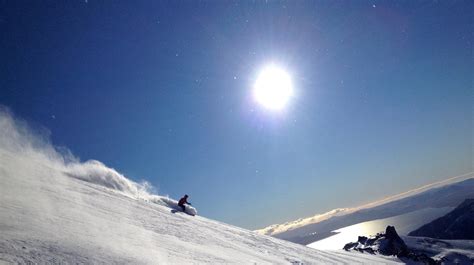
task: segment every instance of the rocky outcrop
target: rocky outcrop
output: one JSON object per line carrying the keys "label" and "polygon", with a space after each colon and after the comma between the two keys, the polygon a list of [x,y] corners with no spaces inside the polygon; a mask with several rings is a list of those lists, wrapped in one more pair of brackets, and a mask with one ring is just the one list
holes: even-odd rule
{"label": "rocky outcrop", "polygon": [[396,256],[402,260],[411,261],[421,262],[427,264],[440,264],[440,261],[437,261],[422,253],[417,253],[414,251],[409,249],[405,243],[400,237],[393,226],[387,226],[385,233],[380,233],[373,237],[368,238],[364,236],[359,236],[357,242],[352,242],[345,245],[343,249],[347,251],[358,251],[363,253],[376,254],[378,253],[383,255],[390,256]]}

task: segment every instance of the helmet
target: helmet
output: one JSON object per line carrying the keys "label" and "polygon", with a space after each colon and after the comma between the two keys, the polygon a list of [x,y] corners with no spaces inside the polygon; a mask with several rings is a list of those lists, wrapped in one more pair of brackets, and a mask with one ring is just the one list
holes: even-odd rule
{"label": "helmet", "polygon": [[189,197],[186,193],[184,196],[185,197]]}

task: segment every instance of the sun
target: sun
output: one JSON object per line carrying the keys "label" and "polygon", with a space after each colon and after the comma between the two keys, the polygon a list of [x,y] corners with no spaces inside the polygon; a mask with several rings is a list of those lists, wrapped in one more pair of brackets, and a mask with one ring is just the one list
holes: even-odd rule
{"label": "sun", "polygon": [[267,109],[276,111],[284,109],[290,99],[293,95],[293,89],[291,80],[290,76],[286,71],[279,67],[275,65],[269,65],[262,70],[258,76],[253,88],[253,95],[255,100],[261,105]]}

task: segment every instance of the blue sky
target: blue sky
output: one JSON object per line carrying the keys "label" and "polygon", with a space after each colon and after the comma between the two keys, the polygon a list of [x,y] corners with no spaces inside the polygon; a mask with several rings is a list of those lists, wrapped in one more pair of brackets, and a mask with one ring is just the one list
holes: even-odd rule
{"label": "blue sky", "polygon": [[[69,147],[82,160],[97,159],[136,180],[145,179],[157,187],[159,193],[177,198],[186,192],[202,215],[249,228],[255,228],[320,213],[334,208],[354,206],[438,180],[472,171],[473,126],[472,111],[473,42],[472,1],[251,1],[90,1],[2,1],[0,12],[0,103],[36,126],[49,128],[54,145]],[[261,68],[270,63],[276,63],[289,71],[296,93],[283,112],[270,112],[252,101],[252,87]]]}

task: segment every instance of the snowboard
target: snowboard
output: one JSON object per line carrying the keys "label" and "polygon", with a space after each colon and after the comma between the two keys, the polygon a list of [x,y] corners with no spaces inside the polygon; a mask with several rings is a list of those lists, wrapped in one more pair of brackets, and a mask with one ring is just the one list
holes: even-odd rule
{"label": "snowboard", "polygon": [[184,212],[183,212],[181,208],[177,209],[172,209],[171,211],[172,213],[176,213],[181,212],[179,213],[185,213],[192,216],[194,216],[197,214],[194,211],[187,207],[186,207]]}

